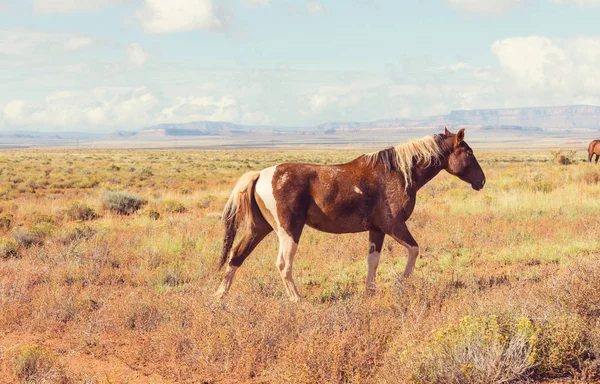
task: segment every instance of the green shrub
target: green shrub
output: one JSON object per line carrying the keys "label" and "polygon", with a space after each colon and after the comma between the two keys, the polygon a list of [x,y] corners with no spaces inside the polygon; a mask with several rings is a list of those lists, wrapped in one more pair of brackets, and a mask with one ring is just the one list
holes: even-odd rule
{"label": "green shrub", "polygon": [[148,177],[153,176],[153,172],[151,168],[147,167],[145,168],[141,168],[139,172],[141,176]]}
{"label": "green shrub", "polygon": [[136,212],[138,210],[144,205],[145,205],[147,201],[135,195],[124,192],[119,191],[117,192],[107,192],[102,196],[102,201],[104,208],[116,213],[123,215],[129,215]]}
{"label": "green shrub", "polygon": [[568,165],[572,164],[576,162],[575,158],[576,152],[575,150],[570,150],[564,153],[563,152],[562,150],[557,150],[553,151],[550,151],[551,154],[554,160],[557,164],[564,165]]}
{"label": "green shrub", "polygon": [[166,212],[173,213],[183,213],[187,211],[186,207],[181,203],[180,202],[169,200],[171,201],[166,201],[164,204],[164,209]]}
{"label": "green shrub", "polygon": [[12,226],[13,219],[13,215],[9,213],[5,213],[5,214],[0,215],[0,229],[5,230],[9,230]]}
{"label": "green shrub", "polygon": [[531,190],[538,192],[547,193],[548,193],[552,192],[554,188],[553,184],[547,181],[535,181],[531,186]]}
{"label": "green shrub", "polygon": [[50,215],[42,214],[34,214],[32,217],[32,223],[35,224],[45,223],[54,224],[55,222],[54,218]]}
{"label": "green shrub", "polygon": [[80,227],[76,227],[72,229],[62,233],[58,238],[61,243],[66,245],[75,242],[83,240],[88,240],[95,236],[98,231],[90,226],[85,225]]}
{"label": "green shrub", "polygon": [[153,220],[158,220],[160,218],[160,214],[157,210],[153,209],[152,209],[148,211],[148,216]]}
{"label": "green shrub", "polygon": [[4,239],[0,239],[0,259],[5,259],[16,258],[20,257],[19,247],[19,243],[13,240],[2,238]]}
{"label": "green shrub", "polygon": [[64,212],[67,217],[71,220],[79,220],[84,221],[93,220],[97,218],[98,214],[90,207],[84,204],[76,203],[72,203]]}
{"label": "green shrub", "polygon": [[417,383],[493,383],[514,381],[525,378],[535,368],[535,347],[539,330],[529,319],[523,318],[516,322],[506,322],[502,324],[497,317],[492,315],[484,317],[466,317],[458,324],[436,332],[433,339],[427,348],[420,356],[418,366],[413,378]]}
{"label": "green shrub", "polygon": [[25,248],[42,245],[45,239],[52,233],[54,229],[54,225],[50,223],[46,222],[41,222],[26,230],[21,230],[13,232],[13,237],[17,243],[21,246]]}
{"label": "green shrub", "polygon": [[585,335],[586,331],[586,327],[581,317],[575,314],[567,314],[550,318],[541,328],[538,341],[535,346],[535,350],[533,358],[537,365],[537,370],[541,376],[549,377],[553,377],[576,372],[583,360],[587,357],[588,353],[587,343]]}
{"label": "green shrub", "polygon": [[17,376],[24,382],[30,383],[43,383],[41,382],[63,383],[68,381],[54,354],[50,351],[43,347],[38,345],[29,345],[21,347],[15,354],[13,362]]}

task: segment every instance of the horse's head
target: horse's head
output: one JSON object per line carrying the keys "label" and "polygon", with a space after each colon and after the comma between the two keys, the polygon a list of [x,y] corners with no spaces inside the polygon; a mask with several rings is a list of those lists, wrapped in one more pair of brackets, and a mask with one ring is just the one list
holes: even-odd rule
{"label": "horse's head", "polygon": [[456,134],[452,133],[445,128],[445,141],[451,146],[452,150],[447,159],[446,171],[466,182],[470,183],[473,189],[478,190],[482,189],[486,181],[484,173],[476,159],[471,148],[464,140],[464,128],[459,130]]}

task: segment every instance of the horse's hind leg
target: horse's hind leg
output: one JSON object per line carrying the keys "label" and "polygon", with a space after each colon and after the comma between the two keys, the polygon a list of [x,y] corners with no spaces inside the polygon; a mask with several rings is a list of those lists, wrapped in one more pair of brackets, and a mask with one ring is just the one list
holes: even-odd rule
{"label": "horse's hind leg", "polygon": [[293,237],[280,227],[278,234],[279,242],[280,246],[276,264],[279,270],[286,292],[290,300],[294,302],[299,301],[301,297],[296,287],[292,277],[293,259],[297,249],[300,234]]}
{"label": "horse's hind leg", "polygon": [[376,287],[375,283],[376,277],[376,270],[377,270],[380,258],[380,254],[384,239],[385,235],[383,232],[376,230],[371,230],[369,233],[369,245],[367,259],[368,270],[367,274],[366,285],[367,292],[373,293]]}
{"label": "horse's hind leg", "polygon": [[237,246],[231,252],[225,275],[215,295],[216,297],[220,298],[227,294],[231,285],[234,276],[236,271],[259,243],[273,230],[268,224],[266,225],[258,225],[250,229],[246,230]]}
{"label": "horse's hind leg", "polygon": [[600,155],[596,154],[595,153],[596,158],[595,156],[595,164],[599,163],[598,162],[599,157],[600,159]]}

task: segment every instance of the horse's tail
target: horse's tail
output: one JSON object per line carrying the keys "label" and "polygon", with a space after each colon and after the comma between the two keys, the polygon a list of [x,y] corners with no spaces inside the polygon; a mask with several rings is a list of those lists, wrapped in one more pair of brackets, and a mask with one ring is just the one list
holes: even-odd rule
{"label": "horse's tail", "polygon": [[592,159],[593,151],[594,153],[594,148],[597,142],[595,141],[591,141],[588,147],[588,162],[590,162],[591,164]]}
{"label": "horse's tail", "polygon": [[249,172],[240,177],[233,190],[225,206],[222,217],[225,228],[225,232],[222,251],[219,266],[219,271],[226,262],[229,253],[231,249],[238,230],[241,226],[248,226],[253,222],[252,211],[252,197],[254,186],[258,179],[260,172]]}

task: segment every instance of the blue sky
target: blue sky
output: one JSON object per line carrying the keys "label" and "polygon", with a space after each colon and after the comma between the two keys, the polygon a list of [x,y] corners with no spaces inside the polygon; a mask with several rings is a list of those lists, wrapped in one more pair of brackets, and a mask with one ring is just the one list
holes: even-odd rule
{"label": "blue sky", "polygon": [[18,129],[96,131],[131,130],[162,123],[207,120],[254,124],[307,126],[328,121],[365,120],[445,114],[454,109],[465,109],[600,103],[600,0],[427,0],[419,1],[341,0],[0,0],[0,130]]}

